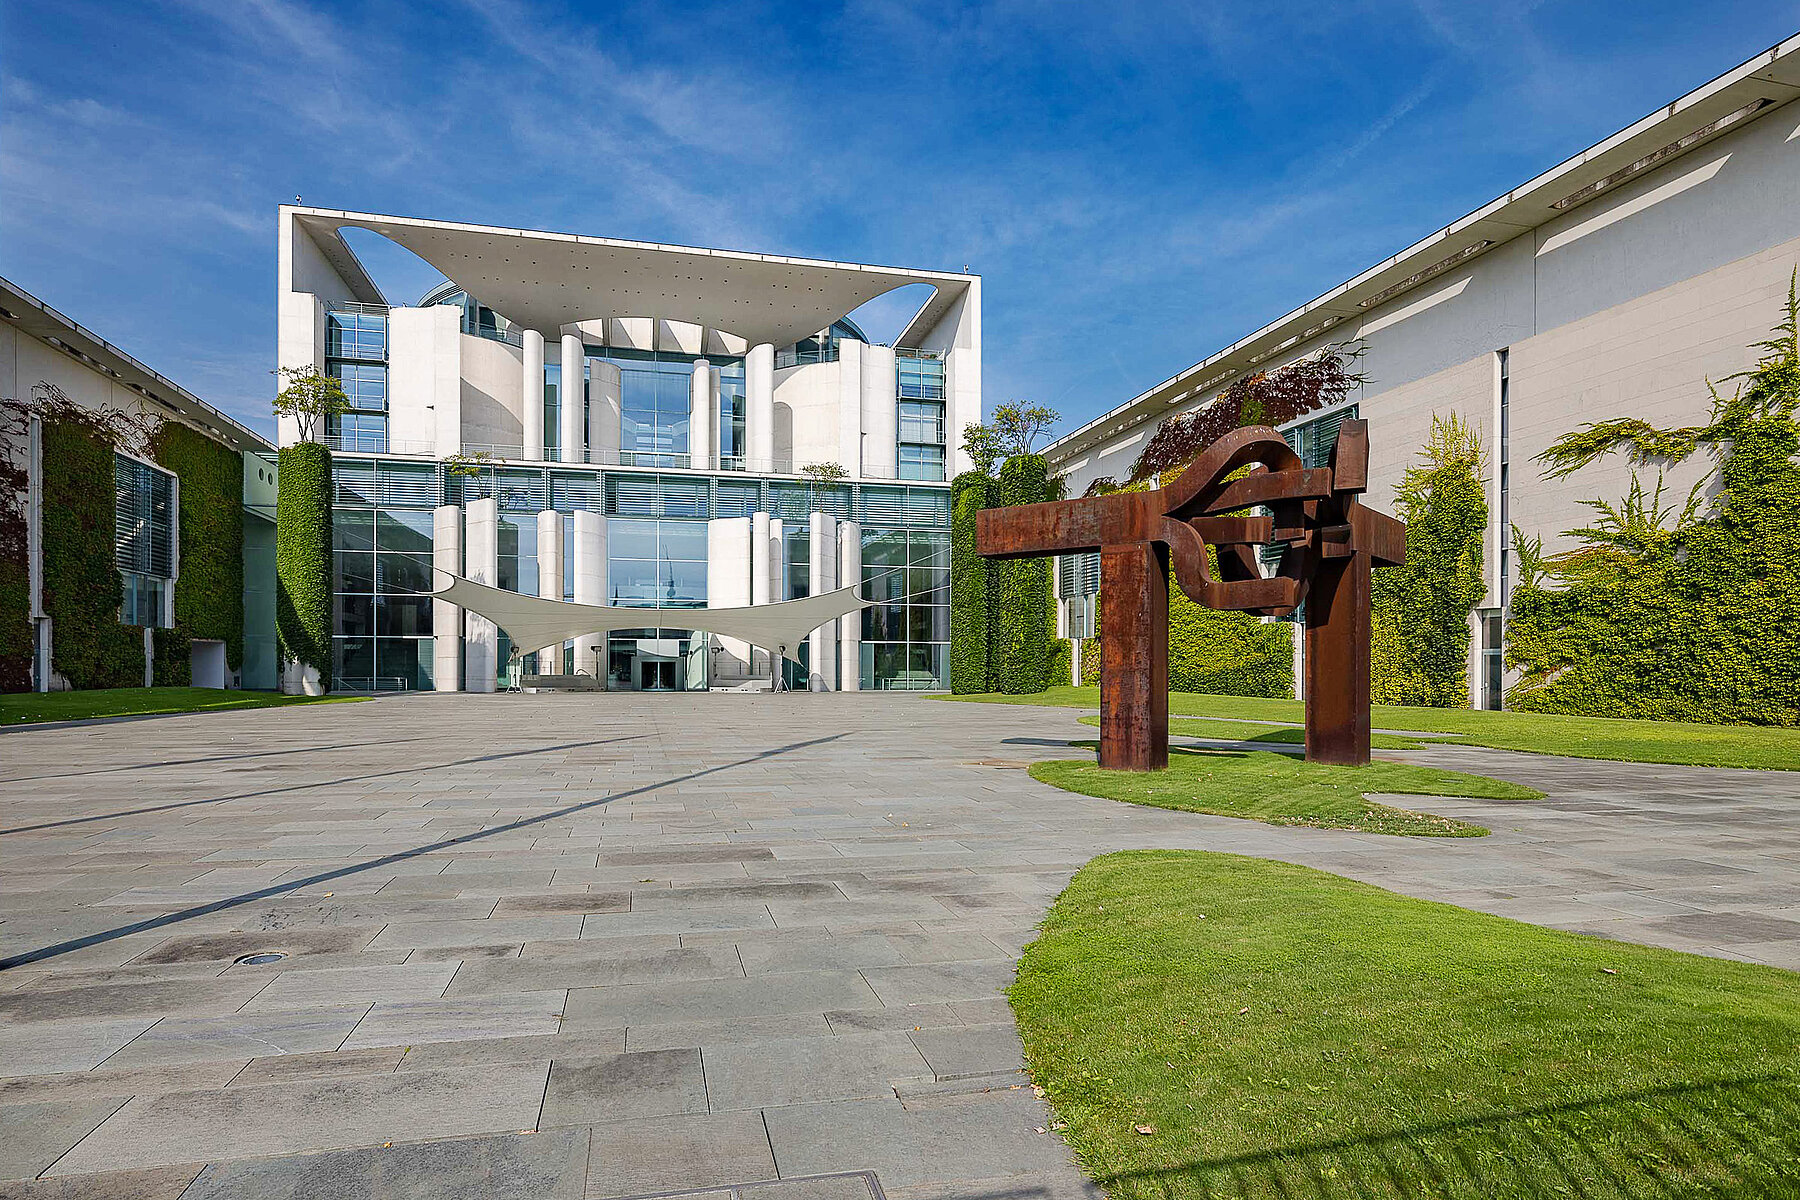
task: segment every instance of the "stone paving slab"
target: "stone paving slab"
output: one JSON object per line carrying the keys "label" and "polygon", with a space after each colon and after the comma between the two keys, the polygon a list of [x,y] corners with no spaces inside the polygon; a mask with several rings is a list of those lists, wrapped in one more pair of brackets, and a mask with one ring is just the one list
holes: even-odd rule
{"label": "stone paving slab", "polygon": [[[1191,847],[1283,858],[1424,897],[1570,929],[1793,968],[1800,956],[1800,775],[1574,761],[1447,745],[1403,754],[1410,760],[1519,780],[1549,793],[1541,804],[1405,797],[1399,803],[1490,826],[1489,839],[1432,840],[1289,828],[1116,804],[1046,788],[1010,766],[1093,736],[1074,711],[946,704],[908,696],[604,696],[424,696],[0,733],[0,985],[0,1175],[0,1195],[185,1199],[248,1195],[601,1196],[704,1192],[710,1200],[829,1200],[1093,1197],[1023,1077],[1016,1030],[1002,993],[1041,913],[1084,861],[1116,848]],[[267,949],[287,956],[271,966],[234,961]]]}

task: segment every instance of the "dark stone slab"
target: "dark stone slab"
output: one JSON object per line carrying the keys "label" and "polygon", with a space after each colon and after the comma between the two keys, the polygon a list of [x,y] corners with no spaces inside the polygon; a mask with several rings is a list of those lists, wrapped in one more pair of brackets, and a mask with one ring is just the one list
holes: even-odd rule
{"label": "dark stone slab", "polygon": [[310,1200],[315,1197],[336,1200],[578,1200],[583,1196],[589,1140],[585,1128],[524,1134],[507,1134],[211,1164],[202,1170],[182,1200]]}
{"label": "dark stone slab", "polygon": [[502,898],[494,911],[494,917],[625,912],[632,908],[631,893],[623,891],[560,893],[536,896],[513,896]]}
{"label": "dark stone slab", "polygon": [[675,1049],[624,1053],[596,1058],[553,1061],[539,1122],[541,1128],[707,1111],[707,1101],[699,1049]]}

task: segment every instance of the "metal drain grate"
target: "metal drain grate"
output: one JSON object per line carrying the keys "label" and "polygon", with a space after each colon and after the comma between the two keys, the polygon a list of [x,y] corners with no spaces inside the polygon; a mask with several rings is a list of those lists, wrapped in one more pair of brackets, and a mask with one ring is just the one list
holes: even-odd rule
{"label": "metal drain grate", "polygon": [[262,965],[285,960],[286,954],[281,952],[262,952],[241,956],[234,961],[238,964],[249,965]]}

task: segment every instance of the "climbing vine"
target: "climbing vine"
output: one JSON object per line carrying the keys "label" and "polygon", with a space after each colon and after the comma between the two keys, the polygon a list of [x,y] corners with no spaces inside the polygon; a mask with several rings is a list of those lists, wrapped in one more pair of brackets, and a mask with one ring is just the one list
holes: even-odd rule
{"label": "climbing vine", "polygon": [[[993,587],[989,637],[990,683],[994,690],[1010,694],[1031,694],[1043,691],[1052,680],[1049,672],[1052,628],[1047,619],[1050,600],[1049,557],[995,560],[988,568]],[[1037,503],[1060,497],[1060,485],[1050,477],[1047,463],[1040,454],[1020,453],[1009,457],[1001,467],[997,487],[998,502],[1004,506]]]}
{"label": "climbing vine", "polygon": [[332,596],[332,465],[329,450],[315,442],[302,442],[279,450],[277,513],[277,634],[283,655],[318,669],[321,685],[328,687],[331,675]]}
{"label": "climbing vine", "polygon": [[1372,588],[1373,640],[1371,690],[1376,703],[1438,707],[1462,707],[1468,704],[1468,659],[1471,635],[1470,616],[1486,592],[1483,571],[1483,540],[1488,520],[1483,452],[1477,435],[1458,415],[1433,416],[1430,436],[1415,465],[1407,469],[1395,493],[1395,510],[1408,527],[1405,563],[1374,572]]}
{"label": "climbing vine", "polygon": [[989,563],[975,551],[976,513],[990,505],[995,482],[983,472],[971,471],[958,475],[951,486],[951,688],[954,695],[989,692]]}
{"label": "climbing vine", "polygon": [[180,479],[178,528],[180,576],[174,599],[174,629],[160,632],[156,643],[156,669],[159,683],[166,672],[172,682],[186,683],[190,664],[187,645],[194,638],[223,640],[229,668],[236,671],[241,666],[243,647],[243,459],[239,453],[180,423],[163,422],[150,441],[153,458]]}
{"label": "climbing vine", "polygon": [[[1565,436],[1539,456],[1548,477],[1562,478],[1613,452],[1623,452],[1634,467],[1656,466],[1658,480],[1649,488],[1635,474],[1628,494],[1616,503],[1592,499],[1593,523],[1568,533],[1579,545],[1565,553],[1546,557],[1540,540],[1513,531],[1522,576],[1511,600],[1507,661],[1523,675],[1505,697],[1509,706],[1543,712],[1792,726],[1800,723],[1800,435],[1800,308],[1792,280],[1785,310],[1756,367],[1722,381],[1738,385],[1728,395],[1710,383],[1711,411],[1706,425],[1664,429],[1631,417],[1590,424]],[[1664,500],[1663,471],[1705,450],[1717,465],[1679,507]]]}

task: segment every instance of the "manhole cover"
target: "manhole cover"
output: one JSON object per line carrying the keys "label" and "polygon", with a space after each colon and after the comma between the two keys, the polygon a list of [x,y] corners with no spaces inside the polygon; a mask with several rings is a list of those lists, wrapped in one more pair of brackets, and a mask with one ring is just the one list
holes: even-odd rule
{"label": "manhole cover", "polygon": [[287,956],[280,952],[265,952],[241,956],[235,960],[237,964],[252,965],[262,965],[283,960]]}

